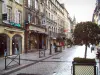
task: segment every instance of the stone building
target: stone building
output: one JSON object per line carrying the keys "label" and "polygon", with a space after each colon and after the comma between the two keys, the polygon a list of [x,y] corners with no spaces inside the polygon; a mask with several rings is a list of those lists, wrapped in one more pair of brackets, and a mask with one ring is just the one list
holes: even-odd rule
{"label": "stone building", "polygon": [[47,41],[47,48],[50,49],[50,44],[54,45],[52,44],[56,43],[58,45],[60,45],[61,42],[64,42],[64,39],[62,38],[66,38],[65,32],[66,33],[65,31],[64,33],[64,29],[67,29],[68,25],[68,13],[64,6],[64,5],[59,3],[58,0],[40,0],[40,11],[42,14],[42,18],[41,16],[42,20],[41,21],[42,25],[44,25],[46,27],[48,35],[48,38],[46,39]]}
{"label": "stone building", "polygon": [[15,47],[21,53],[25,52],[36,51],[40,49],[50,49],[50,44],[54,45],[55,42],[58,46],[64,46],[65,39],[68,37],[68,29],[70,25],[69,14],[67,10],[65,9],[64,4],[59,3],[59,1],[57,0],[0,0],[0,56],[2,56],[4,55],[4,51],[7,50],[7,54],[10,55],[14,55],[15,53]]}
{"label": "stone building", "polygon": [[15,48],[17,48],[18,52],[23,53],[24,51],[24,36],[23,21],[23,0],[0,0],[0,56],[4,56],[4,51],[7,51],[7,55],[14,55],[15,53]]}
{"label": "stone building", "polygon": [[24,0],[24,13],[25,11],[24,15],[25,27],[25,51],[28,52],[33,51],[37,51],[39,49],[46,49],[46,39],[45,41],[47,34],[46,33],[46,29],[42,24],[41,26],[41,21],[40,6],[40,0]]}

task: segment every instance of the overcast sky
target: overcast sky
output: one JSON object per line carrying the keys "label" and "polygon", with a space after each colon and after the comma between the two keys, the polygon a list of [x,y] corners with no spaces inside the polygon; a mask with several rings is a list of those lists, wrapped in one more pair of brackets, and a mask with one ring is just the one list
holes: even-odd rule
{"label": "overcast sky", "polygon": [[64,3],[66,8],[68,11],[71,17],[73,18],[74,14],[75,15],[77,22],[86,21],[91,21],[92,19],[93,12],[95,8],[96,0],[57,0],[60,1],[62,3]]}

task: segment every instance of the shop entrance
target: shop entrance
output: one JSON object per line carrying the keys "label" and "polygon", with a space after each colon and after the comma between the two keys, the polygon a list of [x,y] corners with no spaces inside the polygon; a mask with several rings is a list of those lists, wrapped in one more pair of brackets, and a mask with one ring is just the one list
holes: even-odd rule
{"label": "shop entrance", "polygon": [[14,35],[12,39],[12,55],[15,55],[16,53],[16,48],[18,52],[21,53],[22,53],[22,37],[19,35]]}
{"label": "shop entrance", "polygon": [[9,37],[5,34],[0,34],[0,57],[3,56],[4,56],[4,52],[6,49],[8,56],[9,54],[9,45],[10,41],[9,43]]}
{"label": "shop entrance", "polygon": [[37,39],[37,35],[33,33],[31,33],[30,36],[29,49],[32,50],[37,49],[37,42],[38,44]]}

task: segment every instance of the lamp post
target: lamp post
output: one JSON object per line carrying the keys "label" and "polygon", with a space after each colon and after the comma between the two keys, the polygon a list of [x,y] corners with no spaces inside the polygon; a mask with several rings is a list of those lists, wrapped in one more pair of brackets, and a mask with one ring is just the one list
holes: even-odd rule
{"label": "lamp post", "polygon": [[50,34],[49,34],[50,46],[50,50],[49,54],[51,55],[52,53],[52,49],[51,38],[51,29],[49,29]]}
{"label": "lamp post", "polygon": [[28,47],[28,36],[29,32],[28,31],[29,25],[29,21],[25,21],[25,53],[27,53]]}

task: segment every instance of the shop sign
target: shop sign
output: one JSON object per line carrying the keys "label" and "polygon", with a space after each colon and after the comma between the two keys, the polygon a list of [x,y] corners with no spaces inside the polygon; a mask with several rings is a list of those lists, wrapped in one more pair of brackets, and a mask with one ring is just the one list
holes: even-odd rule
{"label": "shop sign", "polygon": [[29,30],[32,30],[41,32],[45,33],[45,29],[40,28],[31,26],[29,26]]}
{"label": "shop sign", "polygon": [[10,23],[12,26],[21,27],[21,25],[17,23],[11,22]]}

